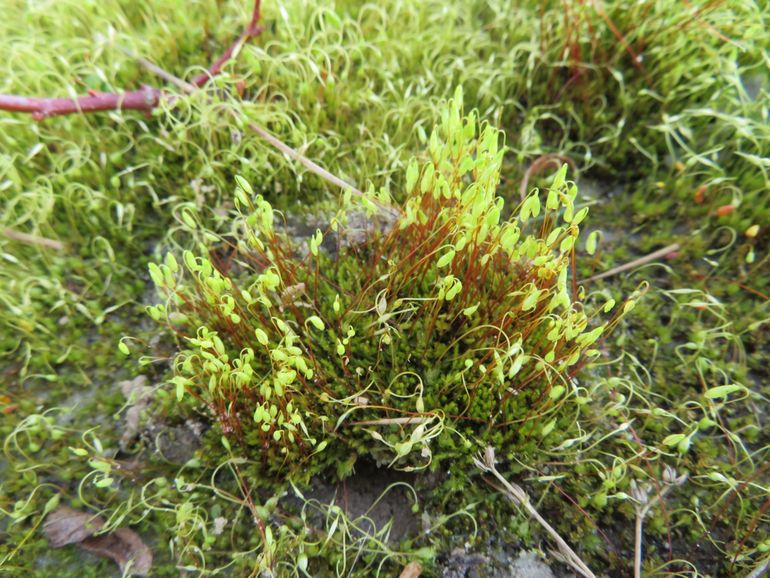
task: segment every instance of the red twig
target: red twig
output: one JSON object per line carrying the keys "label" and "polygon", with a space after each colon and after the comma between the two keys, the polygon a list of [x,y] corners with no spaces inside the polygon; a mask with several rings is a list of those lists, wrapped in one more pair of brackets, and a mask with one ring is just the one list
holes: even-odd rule
{"label": "red twig", "polygon": [[[26,113],[30,113],[35,120],[41,120],[53,116],[114,110],[137,110],[150,111],[158,105],[163,95],[160,89],[149,86],[142,86],[142,88],[133,91],[117,93],[92,93],[74,98],[29,97],[5,94],[0,94],[0,110]],[[199,88],[203,86],[212,78],[220,73],[225,63],[231,59],[243,43],[258,35],[263,29],[257,25],[261,17],[260,8],[261,0],[255,0],[250,23],[238,38],[206,72],[193,78],[192,84]]]}
{"label": "red twig", "polygon": [[161,90],[144,85],[141,89],[123,93],[114,93],[92,94],[75,98],[45,98],[0,94],[0,110],[31,113],[34,120],[42,120],[52,116],[113,110],[140,110],[149,111],[156,107],[161,97]]}
{"label": "red twig", "polygon": [[224,64],[232,58],[234,54],[244,43],[257,36],[262,32],[263,28],[258,25],[261,18],[261,14],[260,10],[261,0],[255,0],[250,23],[244,31],[238,38],[213,64],[206,73],[202,73],[191,80],[191,84],[200,88],[206,84],[211,78],[219,74]]}

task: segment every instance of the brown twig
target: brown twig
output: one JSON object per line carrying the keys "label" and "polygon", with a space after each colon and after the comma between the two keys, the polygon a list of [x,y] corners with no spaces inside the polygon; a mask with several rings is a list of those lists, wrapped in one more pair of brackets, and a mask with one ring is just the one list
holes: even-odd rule
{"label": "brown twig", "polygon": [[[164,95],[160,89],[146,85],[137,90],[117,93],[102,93],[92,92],[87,95],[70,98],[44,97],[33,97],[5,94],[0,94],[0,110],[32,114],[33,119],[38,121],[55,116],[115,110],[139,110],[147,112],[157,107]],[[261,0],[255,0],[250,23],[238,38],[206,72],[195,77],[190,84],[199,88],[203,86],[212,78],[220,73],[225,63],[236,55],[243,43],[258,35],[263,29],[258,25],[261,15],[260,8]]]}

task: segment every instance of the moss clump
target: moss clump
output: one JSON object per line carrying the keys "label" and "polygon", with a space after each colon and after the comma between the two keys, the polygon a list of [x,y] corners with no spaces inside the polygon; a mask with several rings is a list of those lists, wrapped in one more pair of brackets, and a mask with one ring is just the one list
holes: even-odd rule
{"label": "moss clump", "polygon": [[[584,310],[568,283],[570,260],[587,208],[576,210],[577,188],[565,181],[566,165],[557,175],[542,202],[537,189],[507,218],[503,218],[504,202],[496,193],[503,153],[498,130],[479,124],[473,113],[463,118],[459,91],[430,140],[428,160],[410,162],[406,172],[406,202],[396,209],[387,193],[371,190],[358,200],[348,195],[325,233],[319,229],[303,247],[277,229],[273,208],[241,178],[234,201],[237,208],[230,235],[203,234],[209,240],[206,257],[184,252],[181,266],[172,254],[149,268],[154,281],[168,296],[166,303],[149,308],[153,318],[167,322],[180,336],[183,347],[174,360],[173,384],[179,401],[189,397],[208,408],[229,440],[253,446],[271,470],[282,466],[288,457],[317,455],[331,443],[412,469],[431,463],[431,439],[459,434],[466,446],[493,441],[510,444],[520,435],[539,434],[556,424],[536,424],[545,405],[558,403],[581,361],[599,353],[590,349],[605,330]],[[354,239],[350,215],[361,205],[370,221],[379,221],[364,238]],[[230,254],[225,262],[212,257],[225,244]],[[334,252],[324,250],[324,237],[336,238]],[[193,214],[188,225],[197,228]],[[390,425],[404,426],[392,433]]]}
{"label": "moss clump", "polygon": [[[477,524],[511,552],[522,539],[527,547],[544,547],[538,529],[506,506],[459,457],[472,452],[462,443],[488,440],[498,447],[501,471],[525,487],[544,515],[598,572],[631,575],[636,503],[631,488],[661,485],[667,466],[689,476],[686,485],[669,493],[644,523],[643,573],[755,574],[770,550],[766,533],[770,431],[766,425],[770,368],[767,167],[770,145],[766,56],[770,41],[763,3],[643,1],[635,3],[440,1],[263,1],[265,33],[242,49],[204,93],[179,98],[148,118],[130,112],[64,117],[42,121],[0,113],[0,389],[0,471],[0,573],[96,576],[114,569],[111,561],[83,558],[75,547],[53,551],[39,532],[50,499],[109,515],[115,527],[132,525],[156,550],[154,575],[211,574],[249,575],[264,563],[279,575],[397,576],[407,561],[472,545],[483,556],[493,551]],[[408,161],[429,143],[425,129],[441,118],[442,99],[461,83],[469,106],[506,131],[505,178],[496,194],[517,200],[521,175],[530,183],[547,182],[532,169],[553,154],[571,159],[581,178],[599,179],[590,219],[606,238],[593,258],[577,258],[579,281],[677,241],[680,255],[660,265],[586,284],[589,309],[629,293],[643,277],[651,281],[648,295],[599,347],[606,357],[583,371],[576,387],[534,381],[507,402],[512,425],[489,427],[492,377],[431,357],[429,302],[421,316],[388,319],[395,345],[379,350],[379,304],[391,315],[400,297],[374,288],[361,299],[361,318],[342,310],[357,333],[345,346],[349,363],[345,372],[327,330],[348,338],[328,305],[363,292],[362,264],[383,253],[385,232],[371,224],[368,242],[338,250],[337,243],[352,243],[362,206],[349,200],[334,229],[322,225],[322,250],[305,259],[302,241],[276,240],[299,271],[273,291],[278,319],[291,324],[317,314],[325,330],[295,326],[295,334],[327,354],[316,373],[334,377],[326,399],[289,386],[317,448],[288,445],[306,475],[332,465],[344,476],[362,453],[390,462],[426,418],[431,420],[396,467],[417,467],[447,459],[445,475],[412,475],[421,498],[420,517],[437,523],[419,539],[388,552],[383,539],[370,540],[335,505],[311,504],[317,518],[289,515],[274,503],[289,486],[284,477],[262,475],[283,465],[282,445],[272,441],[265,452],[252,401],[241,391],[233,408],[245,431],[227,435],[233,451],[224,451],[218,426],[208,430],[195,457],[183,465],[168,463],[149,432],[128,449],[120,449],[122,396],[113,382],[136,371],[135,359],[123,359],[112,349],[119,335],[150,341],[156,358],[166,358],[166,346],[155,343],[157,331],[133,304],[146,301],[144,266],[160,244],[195,250],[237,284],[263,272],[246,258],[254,249],[232,252],[246,229],[227,217],[234,173],[243,174],[276,210],[298,207],[318,215],[318,201],[329,204],[328,186],[236,123],[223,122],[222,108],[231,106],[348,182],[385,185],[400,204],[415,192],[404,187]],[[198,73],[223,51],[247,21],[250,2],[104,1],[85,10],[82,1],[8,4],[1,25],[3,92],[35,96],[126,90],[158,81],[136,64],[131,51],[184,78]],[[183,404],[161,386],[152,415],[166,440],[207,403],[198,403],[183,384]],[[409,291],[435,299],[437,273],[460,277],[463,290],[440,309],[431,338],[438,342],[454,331],[443,316],[472,284],[452,271],[434,268],[447,246],[431,258],[432,278],[409,279]],[[62,252],[20,242],[4,235],[5,228],[62,241]],[[447,380],[460,370],[481,385],[467,394]],[[197,222],[220,233],[214,238],[202,226],[175,236],[190,207]],[[472,334],[451,354],[493,367],[470,352]],[[153,385],[166,378],[166,364],[143,368]],[[239,356],[226,329],[216,329],[228,356]],[[177,313],[169,314],[182,336],[197,334]],[[464,327],[478,327],[485,313],[481,306],[469,320]],[[315,262],[335,293],[310,274]],[[371,383],[369,368],[387,377],[360,394]],[[376,356],[394,349],[397,363]],[[457,403],[476,391],[473,406]],[[525,380],[528,363],[512,381]],[[386,425],[383,419],[416,421]],[[593,187],[581,180],[582,196]]]}

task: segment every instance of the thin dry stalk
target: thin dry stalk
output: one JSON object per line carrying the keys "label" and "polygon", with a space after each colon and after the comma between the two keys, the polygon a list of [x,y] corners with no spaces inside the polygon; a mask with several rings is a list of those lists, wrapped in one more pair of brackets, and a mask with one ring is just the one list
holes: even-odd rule
{"label": "thin dry stalk", "polygon": [[643,543],[643,526],[644,520],[652,508],[656,506],[673,487],[680,486],[686,482],[688,477],[686,473],[680,476],[671,466],[665,466],[662,478],[662,488],[650,499],[652,487],[649,483],[638,487],[632,480],[631,489],[631,497],[636,501],[635,540],[634,569],[634,578],[641,578]]}
{"label": "thin dry stalk", "polygon": [[183,92],[187,94],[190,94],[200,88],[172,74],[151,62],[147,59],[136,55],[127,49],[122,49],[128,54],[136,59],[140,65],[150,72],[176,86]]}
{"label": "thin dry stalk", "polygon": [[[360,197],[365,194],[351,184],[331,173],[295,149],[285,143],[253,121],[247,121],[247,126],[254,132],[272,146],[288,157],[304,166],[307,170],[328,182],[344,190],[349,190],[355,195]],[[185,93],[189,94],[196,91],[198,87],[179,78],[142,57],[137,57],[138,62],[149,71],[177,87]],[[383,205],[373,200],[380,208],[396,215],[400,212],[395,207]],[[243,120],[237,111],[231,110],[232,115],[239,121]]]}
{"label": "thin dry stalk", "polygon": [[424,417],[414,416],[416,417],[385,418],[374,420],[370,420],[351,422],[351,425],[364,426],[391,425],[395,424],[398,425],[422,424],[431,421],[434,417]]}
{"label": "thin dry stalk", "polygon": [[659,502],[662,498],[669,490],[671,486],[665,486],[650,502],[639,508],[637,507],[635,525],[635,544],[634,567],[634,578],[641,578],[642,559],[643,547],[643,526],[644,520],[652,507]]}
{"label": "thin dry stalk", "polygon": [[611,269],[600,274],[595,275],[583,281],[583,283],[587,283],[609,277],[617,274],[640,266],[677,251],[681,248],[679,243],[674,243],[661,249],[655,251],[647,255]]}
{"label": "thin dry stalk", "polygon": [[27,244],[42,246],[48,248],[58,251],[64,251],[64,244],[60,241],[40,236],[25,233],[9,228],[3,228],[3,234],[10,239]]}
{"label": "thin dry stalk", "polygon": [[491,473],[502,485],[501,491],[515,504],[523,508],[527,514],[541,525],[557,544],[559,552],[564,561],[576,571],[588,578],[596,578],[596,576],[558,533],[537,511],[531,504],[529,497],[521,487],[514,483],[508,482],[497,470],[495,466],[495,449],[489,446],[484,453],[474,460],[475,466],[484,472]]}
{"label": "thin dry stalk", "polygon": [[[260,137],[282,153],[301,164],[310,171],[328,182],[343,189],[348,189],[357,196],[363,196],[362,192],[355,187],[329,172],[252,121],[248,121],[247,126]],[[185,93],[190,94],[196,91],[198,87],[179,78],[144,58],[137,57],[138,62],[149,71],[177,87]],[[238,120],[242,120],[236,111],[232,109],[233,116]]]}
{"label": "thin dry stalk", "polygon": [[[293,160],[297,161],[310,171],[323,179],[343,189],[347,189],[357,196],[363,196],[363,193],[355,187],[334,175],[311,160],[280,140],[252,121],[248,121],[249,128],[274,147]],[[234,110],[232,114],[236,114]]]}

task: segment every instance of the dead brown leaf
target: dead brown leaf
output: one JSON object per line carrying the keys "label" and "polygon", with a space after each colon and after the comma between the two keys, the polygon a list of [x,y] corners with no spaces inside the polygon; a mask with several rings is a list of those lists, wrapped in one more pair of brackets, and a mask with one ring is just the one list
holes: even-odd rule
{"label": "dead brown leaf", "polygon": [[112,533],[95,535],[104,527],[104,521],[100,517],[64,506],[60,506],[47,517],[43,526],[43,530],[51,546],[57,548],[72,544],[76,544],[87,551],[113,559],[120,567],[123,573],[127,572],[131,575],[146,576],[151,569],[153,557],[151,550],[132,529],[121,528]]}
{"label": "dead brown leaf", "polygon": [[130,566],[129,573],[133,575],[144,576],[148,574],[151,568],[153,559],[152,553],[148,546],[143,542],[136,532],[128,528],[120,528],[111,534],[104,534],[97,536],[93,536],[83,541],[79,546],[88,551],[103,556],[112,558],[120,567],[123,573]]}
{"label": "dead brown leaf", "polygon": [[57,548],[70,544],[79,543],[96,533],[103,527],[103,521],[97,516],[75,510],[66,506],[60,506],[48,515],[43,526],[43,530],[52,547]]}

